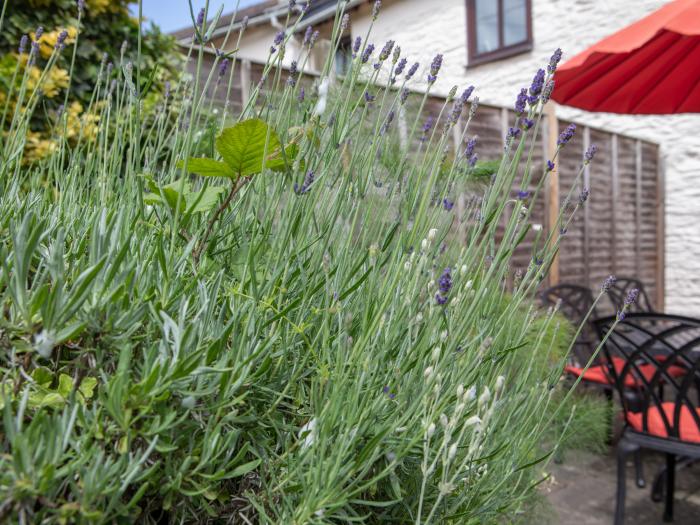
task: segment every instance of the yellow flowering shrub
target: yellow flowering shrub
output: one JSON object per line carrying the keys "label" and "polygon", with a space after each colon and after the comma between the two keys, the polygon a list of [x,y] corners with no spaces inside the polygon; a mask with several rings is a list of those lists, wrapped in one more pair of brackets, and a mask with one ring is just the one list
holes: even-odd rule
{"label": "yellow flowering shrub", "polygon": [[[40,52],[41,56],[45,59],[49,58],[52,54],[60,34],[64,29],[62,27],[58,29],[44,33],[39,40]],[[67,31],[68,35],[65,41],[66,46],[72,45],[76,40],[78,33],[77,27],[70,26],[65,29]],[[36,40],[36,35],[32,31],[31,36],[32,40]]]}

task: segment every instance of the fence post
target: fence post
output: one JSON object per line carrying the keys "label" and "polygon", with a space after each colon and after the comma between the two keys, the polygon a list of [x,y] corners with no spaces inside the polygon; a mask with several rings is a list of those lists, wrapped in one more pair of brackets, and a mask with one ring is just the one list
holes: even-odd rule
{"label": "fence post", "polygon": [[657,189],[656,193],[657,197],[656,206],[657,215],[656,264],[656,306],[659,312],[665,312],[665,202],[666,198],[665,191],[665,167],[666,160],[662,153],[660,145],[657,149]]}
{"label": "fence post", "polygon": [[[583,207],[583,214],[584,218],[583,231],[584,234],[583,245],[584,273],[586,286],[590,287],[591,283],[590,272],[590,203],[586,202]],[[583,136],[583,146],[582,159],[590,146],[590,128],[585,125]],[[585,163],[583,177],[583,188],[590,190],[591,186],[590,181],[590,165]]]}
{"label": "fence post", "polygon": [[241,95],[242,107],[245,107],[248,101],[250,96],[251,76],[251,60],[243,60],[241,66],[240,78],[241,86]]}
{"label": "fence post", "polygon": [[635,260],[636,278],[641,279],[642,262],[641,257],[641,248],[642,244],[641,233],[642,205],[642,145],[641,140],[636,140],[635,147]]}
{"label": "fence post", "polygon": [[[547,231],[552,233],[557,224],[559,215],[559,178],[558,169],[559,159],[556,159],[554,169],[548,174],[547,189],[547,208],[548,212],[547,221]],[[545,114],[547,126],[547,137],[545,137],[546,143],[547,156],[551,159],[557,148],[557,143],[559,132],[559,128],[555,105],[551,100],[545,107]],[[557,285],[560,281],[559,257],[558,253],[554,257],[549,272],[549,286]],[[556,235],[552,235],[553,242],[556,242]]]}

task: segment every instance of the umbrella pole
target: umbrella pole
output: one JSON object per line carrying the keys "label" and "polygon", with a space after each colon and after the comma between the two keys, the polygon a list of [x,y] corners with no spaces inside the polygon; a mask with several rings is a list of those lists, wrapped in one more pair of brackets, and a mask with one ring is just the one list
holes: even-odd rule
{"label": "umbrella pole", "polygon": [[[553,169],[548,175],[547,188],[547,227],[549,232],[552,232],[557,226],[559,214],[559,187],[558,158]],[[545,148],[548,158],[552,158],[557,148],[557,143],[559,131],[558,119],[556,115],[556,105],[552,100],[545,106],[544,110],[547,126],[546,125],[547,132],[544,140],[546,141]],[[560,282],[559,259],[559,254],[557,253],[552,261],[549,271],[549,285],[554,286]],[[552,243],[556,243],[556,235],[552,235]]]}

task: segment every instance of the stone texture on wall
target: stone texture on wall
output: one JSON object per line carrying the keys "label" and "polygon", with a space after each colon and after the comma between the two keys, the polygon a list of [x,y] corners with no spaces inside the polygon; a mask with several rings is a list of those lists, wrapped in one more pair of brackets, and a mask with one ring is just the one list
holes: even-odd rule
{"label": "stone texture on wall", "polygon": [[[387,0],[383,3],[382,14],[375,24],[370,40],[380,47],[386,39],[393,39],[401,46],[404,56],[420,61],[424,72],[435,53],[444,53],[444,65],[438,82],[434,88],[438,94],[446,94],[453,85],[475,85],[481,101],[498,105],[512,106],[518,89],[528,85],[535,71],[547,63],[552,51],[558,47],[564,49],[564,61],[606,36],[647,15],[667,2],[663,0],[533,0],[533,21],[534,49],[530,52],[500,61],[467,69],[466,28],[466,0]],[[666,311],[700,316],[700,115],[656,116],[626,116],[588,113],[561,106],[556,111],[560,117],[659,143],[666,158]],[[370,19],[365,7],[352,16],[352,36],[365,35]],[[597,192],[607,192],[609,188],[593,188],[591,190],[593,200]]]}

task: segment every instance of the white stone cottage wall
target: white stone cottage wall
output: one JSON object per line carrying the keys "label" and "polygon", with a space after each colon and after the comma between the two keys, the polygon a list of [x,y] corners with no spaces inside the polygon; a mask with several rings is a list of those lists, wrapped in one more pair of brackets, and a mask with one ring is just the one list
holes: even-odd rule
{"label": "white stone cottage wall", "polygon": [[[475,85],[481,101],[501,105],[511,105],[519,88],[528,86],[534,72],[545,64],[554,49],[560,46],[564,51],[564,61],[606,36],[645,16],[665,4],[664,0],[533,0],[533,24],[534,46],[533,52],[467,69],[466,30],[466,0],[385,0],[381,15],[375,24],[372,40],[379,49],[386,39],[394,39],[401,47],[404,55],[427,66],[436,52],[444,53],[444,66],[435,88],[439,94],[446,94],[453,85]],[[561,117],[659,143],[666,158],[666,311],[700,316],[700,115],[656,116],[626,116],[588,113],[559,106],[556,113]],[[365,34],[370,19],[364,10],[351,18],[353,37]],[[590,188],[594,199],[596,192],[608,192],[609,188]]]}

